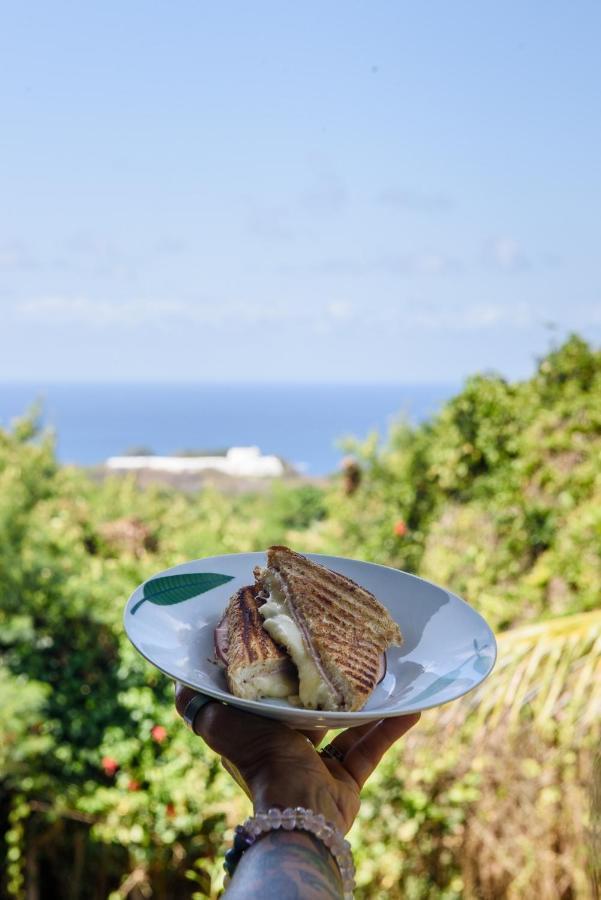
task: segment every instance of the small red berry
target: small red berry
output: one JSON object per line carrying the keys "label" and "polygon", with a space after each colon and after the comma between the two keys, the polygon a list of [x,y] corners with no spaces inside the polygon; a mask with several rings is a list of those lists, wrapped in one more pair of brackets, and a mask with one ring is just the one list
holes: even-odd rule
{"label": "small red berry", "polygon": [[101,765],[106,774],[110,776],[113,776],[119,767],[118,762],[113,758],[108,756],[104,756],[101,761]]}
{"label": "small red berry", "polygon": [[161,725],[155,725],[151,730],[151,736],[156,742],[161,743],[166,739],[167,735],[167,731],[165,727]]}
{"label": "small red berry", "polygon": [[133,791],[139,791],[140,789],[140,784],[137,780],[133,779],[131,779],[128,783],[128,790]]}
{"label": "small red berry", "polygon": [[397,520],[393,527],[394,534],[399,537],[402,537],[406,535],[408,531],[408,528],[406,524],[403,520]]}
{"label": "small red berry", "polygon": [[175,816],[175,808],[174,804],[170,802],[166,806],[166,813],[167,817],[172,818]]}

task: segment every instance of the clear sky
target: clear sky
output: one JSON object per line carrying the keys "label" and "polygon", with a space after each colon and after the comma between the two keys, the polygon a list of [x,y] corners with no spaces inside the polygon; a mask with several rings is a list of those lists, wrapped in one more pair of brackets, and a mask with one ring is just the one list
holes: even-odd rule
{"label": "clear sky", "polygon": [[22,0],[3,5],[0,49],[0,380],[103,380],[454,381],[477,369],[493,369],[513,377],[528,374],[537,355],[571,329],[597,343],[601,337],[600,217],[601,205],[601,4],[511,0],[502,3],[324,0],[229,2],[135,0],[88,3]]}

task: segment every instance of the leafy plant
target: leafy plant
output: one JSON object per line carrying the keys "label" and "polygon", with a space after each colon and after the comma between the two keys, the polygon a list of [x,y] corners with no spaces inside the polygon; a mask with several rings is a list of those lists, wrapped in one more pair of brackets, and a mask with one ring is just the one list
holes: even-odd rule
{"label": "leafy plant", "polygon": [[599,733],[601,538],[601,355],[575,336],[542,359],[533,378],[513,385],[493,375],[477,376],[429,422],[415,428],[397,421],[383,442],[376,434],[350,444],[358,464],[352,482],[336,477],[327,485],[281,483],[262,493],[230,495],[210,489],[190,495],[159,487],[139,490],[133,478],[113,477],[96,483],[75,469],[57,466],[51,436],[39,433],[34,415],[19,420],[11,431],[0,431],[0,896],[17,900],[55,896],[91,900],[125,898],[217,898],[222,884],[221,859],[235,824],[247,813],[247,802],[215,757],[177,720],[170,684],[139,657],[122,633],[122,606],[136,584],[153,582],[155,573],[191,558],[262,549],[273,543],[371,560],[417,572],[455,590],[483,612],[499,633],[500,662],[479,691],[428,715],[406,743],[389,753],[367,786],[361,816],[352,833],[360,898],[542,898],[593,896],[586,860],[593,827],[588,800]]}

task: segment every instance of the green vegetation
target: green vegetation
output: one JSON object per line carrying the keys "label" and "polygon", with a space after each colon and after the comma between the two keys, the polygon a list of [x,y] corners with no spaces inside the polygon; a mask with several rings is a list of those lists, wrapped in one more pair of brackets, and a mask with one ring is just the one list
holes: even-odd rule
{"label": "green vegetation", "polygon": [[128,477],[93,484],[83,473],[56,465],[52,445],[26,417],[0,440],[0,897],[39,898],[213,898],[219,894],[222,856],[233,826],[246,814],[247,802],[208,751],[182,727],[172,708],[172,686],[135,653],[121,630],[122,605],[134,586],[158,570],[202,555],[260,549],[278,541],[302,550],[353,556],[415,571],[464,595],[501,634],[498,669],[476,694],[426,715],[414,736],[387,757],[367,787],[361,816],[351,835],[358,866],[358,898],[591,898],[593,824],[589,800],[598,730],[601,671],[601,355],[575,336],[541,362],[533,379],[515,385],[493,376],[477,376],[429,423],[414,429],[398,422],[382,446],[375,435],[351,448],[360,464],[360,478],[335,478],[327,488],[274,486],[269,494],[229,496],[208,489],[192,497],[159,487],[140,491]]}

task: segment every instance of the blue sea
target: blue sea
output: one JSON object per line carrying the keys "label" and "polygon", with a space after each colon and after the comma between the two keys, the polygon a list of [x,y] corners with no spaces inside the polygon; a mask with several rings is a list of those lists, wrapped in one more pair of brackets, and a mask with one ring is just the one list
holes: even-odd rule
{"label": "blue sea", "polygon": [[102,463],[106,458],[142,447],[161,455],[189,450],[213,451],[235,446],[258,445],[263,453],[277,454],[309,475],[323,475],[335,471],[344,453],[340,446],[340,439],[350,434],[362,438],[374,429],[385,435],[391,420],[402,414],[415,423],[430,417],[457,388],[450,385],[299,385],[277,386],[250,384],[233,385],[171,384],[51,384],[46,386],[27,384],[0,384],[0,427],[6,427],[14,417],[21,415],[38,399],[42,404],[42,422],[56,431],[58,457],[61,462],[88,465]]}

